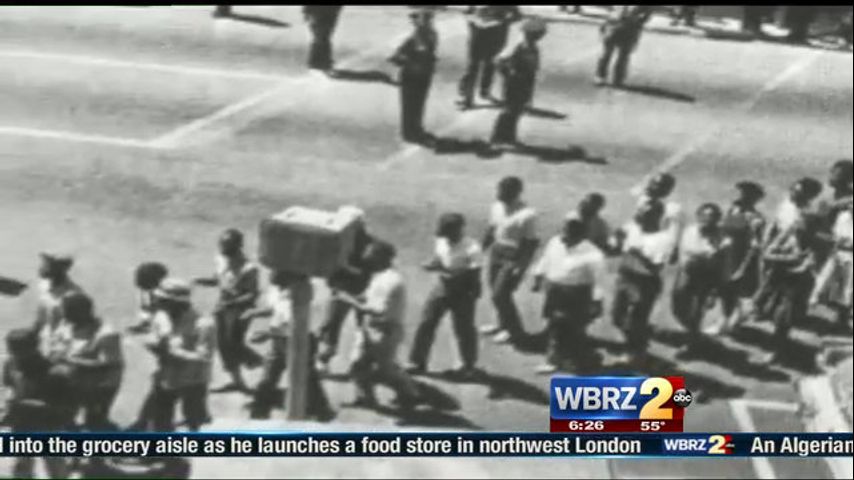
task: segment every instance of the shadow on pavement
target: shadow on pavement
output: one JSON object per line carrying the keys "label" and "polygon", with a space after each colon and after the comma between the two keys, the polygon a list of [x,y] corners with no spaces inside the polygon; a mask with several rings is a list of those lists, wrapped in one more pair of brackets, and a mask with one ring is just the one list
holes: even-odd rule
{"label": "shadow on pavement", "polygon": [[660,376],[664,374],[671,376],[681,376],[685,378],[686,386],[693,394],[696,402],[702,404],[717,399],[741,398],[745,393],[745,388],[723,382],[710,377],[685,370],[675,363],[658,357],[651,356],[644,366],[615,365],[601,375],[634,376]]}
{"label": "shadow on pavement", "polygon": [[[696,351],[687,356],[682,356],[679,360],[694,360],[707,362],[727,369],[736,375],[755,378],[761,380],[783,382],[791,379],[786,373],[768,366],[751,362],[749,356],[749,352],[732,349],[713,339],[709,339]],[[653,337],[660,342],[675,347],[681,347],[688,342],[688,332],[673,330],[657,330]]]}
{"label": "shadow on pavement", "polygon": [[587,151],[583,147],[575,145],[571,145],[561,148],[557,147],[520,143],[510,152],[518,154],[532,157],[543,163],[575,163],[577,162],[598,165],[605,165],[609,162],[603,157],[594,157],[589,155]]}
{"label": "shadow on pavement", "polygon": [[[818,352],[818,348],[790,338],[788,347],[781,366],[790,368],[802,373],[814,374],[820,372],[816,363],[816,356]],[[774,348],[773,338],[772,334],[752,326],[744,326],[731,333],[731,338],[739,342],[757,347],[767,351],[772,351]]]}
{"label": "shadow on pavement", "polygon": [[538,118],[557,120],[562,120],[568,118],[567,114],[560,112],[552,110],[536,107],[531,106],[525,109],[525,115]]}
{"label": "shadow on pavement", "polygon": [[363,70],[341,69],[335,69],[332,73],[332,77],[337,80],[371,83],[382,83],[390,85],[397,85],[398,83],[391,75],[383,71],[377,70]]}
{"label": "shadow on pavement", "polygon": [[535,385],[530,384],[516,378],[492,373],[485,371],[480,371],[476,376],[462,378],[447,372],[427,374],[430,378],[451,383],[479,385],[487,387],[489,391],[487,397],[492,400],[514,399],[538,405],[549,405],[549,397],[547,391]]}
{"label": "shadow on pavement", "polygon": [[223,17],[231,20],[254,24],[274,28],[288,28],[292,25],[288,23],[262,16],[232,13],[230,15]]}
{"label": "shadow on pavement", "polygon": [[658,87],[639,85],[624,85],[620,87],[614,87],[620,90],[641,95],[669,100],[686,103],[696,103],[696,98],[692,96]]}

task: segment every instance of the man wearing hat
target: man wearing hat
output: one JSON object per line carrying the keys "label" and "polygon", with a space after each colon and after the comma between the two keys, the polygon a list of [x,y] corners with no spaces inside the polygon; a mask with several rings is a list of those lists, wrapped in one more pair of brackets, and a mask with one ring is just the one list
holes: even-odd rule
{"label": "man wearing hat", "polygon": [[207,393],[211,377],[211,369],[213,354],[216,347],[216,329],[212,318],[200,316],[191,304],[191,286],[186,281],[170,278],[162,281],[155,294],[159,309],[154,319],[151,337],[147,343],[147,348],[161,360],[161,369],[157,381],[158,392],[154,401],[154,426],[156,431],[172,431],[174,427],[174,412],[176,404],[180,400],[185,421],[190,431],[196,431],[208,420]]}
{"label": "man wearing hat", "polygon": [[[337,353],[339,340],[344,321],[354,310],[351,304],[338,298],[336,293],[342,292],[350,296],[357,297],[363,294],[370,280],[371,275],[365,263],[365,254],[370,244],[374,242],[374,238],[368,230],[364,211],[358,207],[348,206],[341,208],[341,212],[355,219],[354,245],[348,260],[348,265],[339,269],[331,275],[327,282],[330,289],[334,294],[330,296],[325,318],[318,332],[320,344],[318,359],[318,366],[320,371],[324,372],[328,371],[329,363]],[[355,311],[356,316],[360,315]]]}
{"label": "man wearing hat", "polygon": [[460,98],[457,103],[462,109],[472,108],[475,87],[479,75],[480,79],[479,89],[480,97],[485,100],[493,100],[491,90],[494,72],[494,65],[495,57],[500,53],[507,43],[510,24],[522,18],[518,6],[499,5],[470,6],[467,12],[469,29],[468,60],[466,71],[459,84],[459,90]]}
{"label": "man wearing hat", "polygon": [[596,85],[604,85],[607,81],[612,57],[616,51],[616,61],[614,65],[612,81],[615,86],[621,86],[627,74],[630,57],[638,42],[642,31],[652,12],[652,7],[641,5],[621,5],[614,8],[601,28],[603,51],[597,63],[596,78]]}
{"label": "man wearing hat", "polygon": [[[765,216],[757,209],[757,205],[765,196],[764,188],[756,182],[743,181],[735,184],[739,194],[726,213],[722,221],[722,228],[730,244],[728,261],[726,263],[729,268],[724,277],[724,283],[720,292],[724,315],[727,319],[725,328],[730,329],[736,327],[746,311],[745,302],[754,296],[759,286],[760,280],[760,259],[763,234],[766,224]],[[718,331],[713,330],[705,332],[711,334],[721,333]]]}
{"label": "man wearing hat", "polygon": [[533,98],[537,74],[540,67],[540,54],[538,43],[546,35],[546,23],[540,19],[529,19],[522,25],[523,39],[518,43],[500,54],[496,62],[500,71],[504,78],[504,106],[493,127],[491,142],[497,145],[513,146],[518,143],[517,130],[519,120],[525,109],[531,103]]}
{"label": "man wearing hat", "polygon": [[83,293],[82,289],[70,279],[69,272],[73,264],[73,259],[70,255],[51,253],[40,253],[41,263],[38,273],[41,280],[39,287],[40,292],[34,330],[39,332],[40,342],[40,350],[45,357],[50,359],[61,356],[65,353],[67,343],[62,337],[60,328],[64,322],[64,317],[62,307],[62,299],[67,295],[74,293]]}
{"label": "man wearing hat", "polygon": [[433,11],[425,8],[419,8],[412,11],[409,15],[414,26],[414,30],[397,49],[388,61],[400,67],[399,81],[400,87],[401,115],[401,134],[404,141],[415,143],[422,143],[431,139],[430,135],[426,132],[423,126],[423,119],[426,103],[434,72],[437,59],[436,53],[438,38],[432,23]]}
{"label": "man wearing hat", "polygon": [[328,73],[332,73],[334,65],[331,40],[343,5],[304,5],[303,10],[304,18],[308,24],[312,38],[309,46],[308,65],[309,69]]}

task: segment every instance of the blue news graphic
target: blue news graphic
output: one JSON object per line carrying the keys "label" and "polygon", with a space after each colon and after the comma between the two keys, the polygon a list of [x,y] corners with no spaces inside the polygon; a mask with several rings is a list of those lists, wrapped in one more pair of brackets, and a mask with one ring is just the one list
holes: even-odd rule
{"label": "blue news graphic", "polygon": [[552,420],[682,420],[685,408],[691,401],[690,393],[685,389],[684,378],[680,377],[589,377],[555,376],[551,378],[550,393],[550,416]]}

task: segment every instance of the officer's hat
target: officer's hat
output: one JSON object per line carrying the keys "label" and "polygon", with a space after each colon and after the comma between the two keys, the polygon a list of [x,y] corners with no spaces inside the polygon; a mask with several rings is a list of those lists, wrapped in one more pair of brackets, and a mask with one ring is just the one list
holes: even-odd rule
{"label": "officer's hat", "polygon": [[547,29],[546,22],[541,19],[537,18],[531,18],[524,22],[521,28],[523,33],[530,34],[542,34],[546,33]]}

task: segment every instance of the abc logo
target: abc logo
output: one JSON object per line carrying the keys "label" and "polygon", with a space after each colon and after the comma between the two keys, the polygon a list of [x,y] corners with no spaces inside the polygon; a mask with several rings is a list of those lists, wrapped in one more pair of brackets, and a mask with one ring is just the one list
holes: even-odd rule
{"label": "abc logo", "polygon": [[686,389],[683,388],[676,391],[673,396],[673,401],[675,405],[681,408],[687,407],[692,403],[693,397],[691,393]]}

